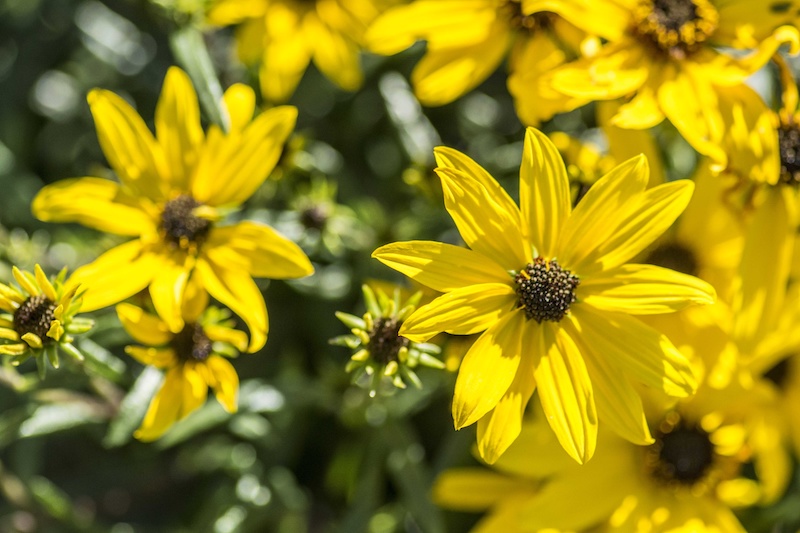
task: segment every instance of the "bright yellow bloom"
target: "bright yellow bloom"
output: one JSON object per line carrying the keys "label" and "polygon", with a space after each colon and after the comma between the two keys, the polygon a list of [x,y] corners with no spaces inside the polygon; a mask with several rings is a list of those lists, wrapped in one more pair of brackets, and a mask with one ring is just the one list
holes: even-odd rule
{"label": "bright yellow bloom", "polygon": [[206,308],[207,298],[203,292],[191,299],[184,307],[184,325],[181,331],[173,333],[164,321],[136,306],[124,303],[117,305],[116,310],[123,327],[135,340],[146,346],[128,346],[125,351],[140,362],[166,371],[165,379],[159,391],[154,397],[140,427],[135,434],[136,438],[146,441],[158,439],[176,422],[182,419],[205,403],[209,387],[213,390],[219,403],[230,413],[236,412],[239,381],[235,369],[223,355],[230,357],[247,348],[248,342],[245,332],[232,329],[233,322],[228,312],[215,308]]}
{"label": "bright yellow bloom", "polygon": [[12,356],[11,363],[17,365],[34,355],[39,372],[43,376],[46,370],[45,356],[54,368],[59,368],[58,347],[76,360],[83,361],[83,356],[72,344],[74,334],[83,333],[92,328],[92,320],[75,316],[81,308],[83,289],[72,280],[66,280],[66,268],[51,282],[37,263],[32,273],[12,267],[12,273],[19,287],[0,283],[0,315],[0,354]]}
{"label": "bright yellow bloom", "polygon": [[[617,111],[613,123],[624,128],[646,129],[667,118],[696,150],[711,157],[720,166],[725,167],[727,155],[719,143],[730,124],[723,108],[732,106],[725,98],[737,96],[721,89],[728,87],[740,87],[749,76],[762,67],[783,43],[790,43],[796,52],[800,47],[800,36],[795,26],[800,20],[795,9],[773,10],[772,3],[742,0],[526,0],[526,9],[554,11],[590,34],[602,36],[609,43],[590,55],[558,69],[552,76],[553,88],[569,96],[591,100],[633,97]],[[719,51],[719,47],[756,48],[749,54],[739,58]]]}
{"label": "bright yellow bloom", "polygon": [[265,112],[253,120],[254,94],[249,88],[235,84],[224,95],[233,123],[228,135],[212,124],[206,136],[201,128],[197,96],[186,73],[175,67],[169,69],[156,111],[157,138],[150,133],[141,117],[120,97],[108,91],[95,89],[88,96],[101,147],[121,183],[92,177],[68,179],[45,187],[33,201],[33,213],[43,221],[76,222],[104,231],[137,238],[111,249],[92,263],[76,270],[71,279],[89,286],[84,298],[83,310],[96,310],[124,300],[149,286],[154,307],[174,333],[183,330],[181,308],[186,286],[199,285],[241,317],[250,329],[250,352],[260,349],[266,341],[268,322],[264,298],[251,276],[280,279],[301,277],[313,273],[312,265],[300,248],[265,225],[246,221],[231,225],[218,224],[224,214],[248,199],[272,171],[296,119],[295,107],[278,107]]}
{"label": "bright yellow bloom", "polygon": [[576,108],[587,100],[567,97],[553,90],[548,79],[549,72],[569,59],[565,45],[574,53],[583,35],[575,27],[551,13],[536,13],[519,0],[416,0],[408,4],[388,10],[371,25],[366,36],[367,45],[372,52],[386,55],[397,54],[422,39],[427,42],[426,54],[412,73],[412,82],[417,96],[424,105],[435,106],[451,102],[474,88],[492,74],[508,56],[510,75],[508,82],[509,90],[515,98],[518,113],[524,124],[535,125],[550,118],[556,113]]}
{"label": "bright yellow bloom", "polygon": [[237,32],[238,53],[242,61],[248,64],[260,64],[260,81],[263,97],[272,102],[284,102],[291,96],[312,59],[322,73],[345,90],[354,91],[362,85],[363,77],[359,62],[359,54],[367,25],[376,17],[388,0],[215,0],[208,13],[208,22],[215,25],[241,24]]}
{"label": "bright yellow bloom", "polygon": [[627,161],[596,182],[573,211],[566,169],[550,139],[531,127],[526,134],[520,177],[520,208],[485,170],[462,153],[442,147],[435,149],[446,206],[469,249],[436,242],[418,241],[390,244],[375,251],[372,256],[421,283],[445,294],[411,314],[399,332],[413,341],[424,341],[440,332],[467,335],[484,331],[464,358],[455,387],[453,413],[456,429],[478,422],[478,446],[482,457],[492,463],[518,435],[523,411],[535,387],[552,428],[569,454],[582,464],[594,453],[599,419],[632,442],[648,445],[652,441],[633,382],[642,383],[676,397],[692,395],[697,384],[686,359],[663,335],[629,315],[670,313],[693,303],[712,303],[715,290],[702,280],[656,266],[625,264],[667,229],[688,204],[694,185],[687,180],[665,184],[646,190],[649,168],[643,155]]}

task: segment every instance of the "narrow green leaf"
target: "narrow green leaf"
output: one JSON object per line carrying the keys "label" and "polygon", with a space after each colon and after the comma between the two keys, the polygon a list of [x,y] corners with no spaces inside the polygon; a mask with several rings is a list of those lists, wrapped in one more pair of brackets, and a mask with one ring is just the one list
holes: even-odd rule
{"label": "narrow green leaf", "polygon": [[111,423],[103,441],[103,445],[108,448],[121,446],[129,442],[135,429],[139,426],[153,397],[164,379],[161,371],[155,367],[147,366],[135,381],[130,391],[121,402],[118,413]]}

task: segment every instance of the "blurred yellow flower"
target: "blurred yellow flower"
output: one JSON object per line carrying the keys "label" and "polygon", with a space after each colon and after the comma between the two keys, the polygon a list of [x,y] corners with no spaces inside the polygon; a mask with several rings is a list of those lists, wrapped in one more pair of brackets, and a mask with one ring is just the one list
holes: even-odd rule
{"label": "blurred yellow flower", "polygon": [[238,55],[244,63],[260,65],[260,81],[263,97],[272,102],[284,102],[291,96],[312,59],[322,73],[343,89],[353,91],[361,87],[363,76],[359,61],[359,55],[367,25],[391,0],[217,0],[211,4],[207,17],[208,23],[222,26],[241,23],[237,31]]}
{"label": "blurred yellow flower", "polygon": [[[724,92],[721,88],[742,86],[748,77],[763,66],[782,44],[791,43],[794,52],[800,51],[800,36],[797,29],[798,17],[795,9],[773,10],[770,3],[754,3],[749,0],[720,1],[711,0],[526,0],[526,9],[554,11],[590,34],[602,36],[608,43],[579,60],[559,68],[552,76],[553,88],[567,95],[588,100],[609,100],[633,95],[629,102],[620,107],[613,119],[614,124],[625,128],[644,129],[654,126],[667,118],[696,150],[711,157],[718,165],[725,167],[727,156],[721,145],[721,137],[730,126],[725,109],[739,102],[725,99],[737,95]],[[755,48],[749,55],[736,56],[720,51],[718,47]]]}
{"label": "blurred yellow flower", "polygon": [[148,129],[141,117],[122,98],[106,90],[94,89],[88,96],[101,147],[121,183],[94,177],[69,179],[44,187],[33,201],[33,213],[42,221],[77,222],[99,230],[138,238],[117,246],[74,272],[72,281],[89,285],[82,308],[87,311],[102,308],[126,299],[149,286],[154,307],[173,332],[181,332],[184,326],[180,310],[187,285],[199,285],[241,317],[250,329],[250,352],[260,349],[266,341],[268,322],[264,299],[252,276],[282,279],[310,275],[314,269],[301,249],[266,225],[246,221],[231,225],[219,225],[224,213],[246,201],[272,172],[297,116],[293,106],[270,109],[253,120],[254,96],[251,89],[237,84],[224,94],[233,125],[228,135],[212,124],[206,136],[201,128],[197,96],[186,73],[174,66],[167,74],[156,111],[156,138]]}
{"label": "blurred yellow flower", "polygon": [[179,332],[173,333],[165,322],[158,317],[136,306],[125,303],[116,306],[118,316],[124,328],[134,339],[146,346],[126,346],[126,352],[140,362],[166,371],[165,379],[159,391],[154,397],[139,429],[134,434],[136,438],[146,441],[158,439],[174,424],[204,404],[207,396],[208,388],[212,389],[223,408],[230,413],[236,412],[239,381],[236,371],[226,357],[236,356],[239,351],[244,351],[249,344],[245,332],[232,329],[233,322],[228,311],[212,308],[206,308],[207,298],[202,292],[184,308],[184,326]]}
{"label": "blurred yellow flower", "polygon": [[46,370],[45,357],[54,368],[59,368],[58,347],[76,360],[83,360],[82,354],[72,345],[73,339],[72,335],[88,331],[94,325],[92,320],[75,316],[81,308],[83,291],[80,285],[66,278],[66,268],[51,282],[37,263],[32,273],[12,267],[12,274],[19,286],[0,284],[0,317],[0,354],[11,356],[12,364],[17,365],[34,356],[39,372],[43,376]]}
{"label": "blurred yellow flower", "polygon": [[377,18],[366,34],[367,47],[373,52],[386,55],[397,54],[422,39],[427,42],[426,54],[412,73],[412,82],[417,96],[424,105],[437,106],[451,102],[474,88],[492,74],[508,56],[510,72],[508,87],[515,99],[518,114],[524,123],[534,125],[550,118],[556,113],[573,109],[585,103],[585,99],[568,97],[553,90],[548,79],[549,72],[569,59],[583,38],[583,33],[560,17],[527,9],[527,4],[518,0],[416,0],[410,3],[390,9]]}
{"label": "blurred yellow flower", "polygon": [[663,335],[629,315],[670,313],[694,303],[713,303],[714,288],[699,279],[656,266],[625,264],[667,229],[688,204],[694,185],[686,179],[645,190],[648,179],[648,163],[642,155],[619,165],[594,184],[573,211],[566,169],[556,148],[539,130],[527,129],[520,175],[520,208],[483,168],[460,152],[442,147],[435,149],[446,207],[469,249],[436,242],[416,241],[390,244],[377,249],[372,256],[422,284],[445,293],[409,316],[399,334],[420,343],[440,332],[467,335],[484,331],[464,357],[455,387],[453,413],[456,429],[478,422],[478,446],[482,458],[493,463],[519,434],[522,413],[535,387],[551,425],[563,447],[577,462],[586,462],[594,452],[599,418],[630,441],[643,445],[653,442],[644,420],[641,401],[632,383],[640,382],[679,398],[692,394],[697,384],[687,360]]}

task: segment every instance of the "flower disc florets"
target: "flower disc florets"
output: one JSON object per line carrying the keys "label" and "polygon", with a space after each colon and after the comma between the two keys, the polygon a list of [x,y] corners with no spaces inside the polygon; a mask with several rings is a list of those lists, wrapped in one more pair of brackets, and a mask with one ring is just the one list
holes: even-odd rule
{"label": "flower disc florets", "polygon": [[778,129],[780,156],[781,165],[780,174],[780,178],[781,182],[792,185],[800,185],[800,126],[796,123],[782,124]]}
{"label": "flower disc florets", "polygon": [[211,229],[211,221],[196,215],[194,210],[203,205],[189,195],[183,194],[169,201],[165,205],[161,217],[160,227],[167,242],[174,246],[185,249],[202,244]]}
{"label": "flower disc florets", "polygon": [[13,319],[14,329],[21,337],[28,333],[32,333],[36,335],[41,339],[43,344],[48,344],[55,340],[47,336],[54,318],[54,313],[56,306],[51,300],[44,295],[37,296],[32,296],[25,300],[13,314]]}
{"label": "flower disc florets", "polygon": [[207,360],[213,351],[213,347],[212,342],[206,334],[201,324],[197,323],[187,323],[184,327],[181,332],[177,333],[170,343],[178,358],[184,361],[197,361],[201,362]]}
{"label": "flower disc florets", "polygon": [[524,308],[527,319],[534,319],[540,323],[544,320],[558,322],[565,316],[570,306],[575,300],[574,291],[580,282],[579,278],[560,266],[555,259],[547,260],[541,257],[537,257],[534,262],[529,264],[515,276],[519,307]]}
{"label": "flower disc florets", "polygon": [[674,59],[684,59],[698,50],[717,27],[718,14],[715,8],[706,0],[640,0],[639,6],[635,9],[633,33],[643,42],[650,44],[656,53],[665,54]]}
{"label": "flower disc florets", "polygon": [[392,361],[397,361],[400,350],[408,347],[410,341],[406,338],[399,335],[399,331],[401,324],[396,318],[388,317],[387,318],[381,317],[374,321],[372,329],[368,332],[369,340],[367,347],[375,358],[385,364],[387,364]]}

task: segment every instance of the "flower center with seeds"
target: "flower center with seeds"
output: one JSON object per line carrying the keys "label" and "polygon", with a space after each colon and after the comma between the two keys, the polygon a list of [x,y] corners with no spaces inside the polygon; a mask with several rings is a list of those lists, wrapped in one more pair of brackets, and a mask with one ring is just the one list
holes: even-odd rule
{"label": "flower center with seeds", "polygon": [[697,258],[692,250],[678,243],[668,243],[657,247],[648,255],[644,262],[650,264],[667,268],[683,273],[696,276],[699,268]]}
{"label": "flower center with seeds", "polygon": [[504,0],[500,2],[499,13],[509,21],[509,24],[513,29],[531,32],[535,30],[542,30],[552,26],[551,15],[546,13],[537,13],[529,15],[525,15],[522,10],[522,4],[521,0]]}
{"label": "flower center with seeds", "polygon": [[194,214],[194,210],[202,205],[202,204],[189,195],[180,195],[166,203],[162,212],[160,228],[164,238],[171,246],[183,249],[197,248],[205,239],[211,228],[211,221]]}
{"label": "flower center with seeds", "polygon": [[54,313],[56,306],[50,299],[43,295],[30,297],[21,304],[19,308],[15,311],[13,316],[14,330],[18,333],[20,337],[28,333],[32,333],[38,336],[44,344],[54,341],[47,334],[54,319]]}
{"label": "flower center with seeds", "polygon": [[718,13],[708,0],[640,0],[634,11],[632,32],[640,42],[645,43],[657,55],[665,56],[677,60],[683,60],[700,49],[704,43],[717,27],[718,21]]}
{"label": "flower center with seeds", "polygon": [[700,487],[700,481],[708,481],[709,475],[715,462],[714,446],[708,433],[698,425],[687,423],[676,412],[670,412],[662,422],[658,430],[654,433],[655,443],[647,447],[645,462],[647,471],[659,483],[674,487]]}
{"label": "flower center with seeds", "polygon": [[329,215],[327,209],[320,205],[312,205],[301,211],[300,220],[304,227],[308,229],[314,229],[320,231],[325,228]]}
{"label": "flower center with seeds", "polygon": [[368,334],[369,340],[367,348],[370,353],[375,359],[383,364],[387,364],[392,361],[397,361],[400,350],[409,345],[410,340],[398,334],[401,325],[396,318],[386,318],[382,317],[375,320],[372,328]]}
{"label": "flower center with seeds", "polygon": [[782,124],[778,129],[779,144],[781,165],[780,178],[781,182],[792,185],[800,185],[800,125],[793,123],[789,124]]}
{"label": "flower center with seeds", "polygon": [[173,349],[180,360],[185,362],[192,361],[201,362],[207,360],[213,349],[211,340],[209,339],[201,325],[196,323],[191,323],[185,325],[181,332],[175,335],[171,343]]}
{"label": "flower center with seeds", "polygon": [[555,259],[548,261],[541,257],[537,257],[515,276],[516,286],[515,290],[518,296],[518,308],[524,308],[527,319],[534,319],[540,323],[544,320],[556,322],[563,318],[576,298],[574,292],[580,282],[579,278],[560,266]]}

